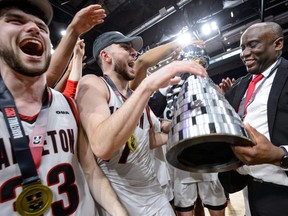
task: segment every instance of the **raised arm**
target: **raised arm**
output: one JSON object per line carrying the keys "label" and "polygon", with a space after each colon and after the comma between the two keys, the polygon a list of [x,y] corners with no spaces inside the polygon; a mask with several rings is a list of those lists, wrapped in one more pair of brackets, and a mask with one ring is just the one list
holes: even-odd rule
{"label": "raised arm", "polygon": [[[178,55],[180,51],[183,47],[188,45],[188,44],[184,45],[182,45],[177,41],[173,41],[156,47],[140,55],[135,64],[135,67],[136,75],[135,79],[130,82],[130,88],[134,90],[136,89],[136,88],[147,75],[147,69],[155,65],[160,61],[164,59],[169,56],[169,55],[174,53],[174,58]],[[203,45],[205,43],[202,41],[193,41],[189,44],[195,44]]]}
{"label": "raised arm", "polygon": [[84,33],[88,31],[96,25],[103,23],[106,16],[105,12],[101,5],[95,4],[84,8],[77,12],[73,19],[69,25],[66,30],[66,34],[62,38],[59,44],[52,55],[50,65],[47,71],[47,83],[49,87],[54,87],[66,68],[69,61],[72,55],[74,47],[76,43],[78,38]]}
{"label": "raised arm", "polygon": [[205,76],[207,74],[204,68],[198,64],[192,61],[175,61],[170,64],[160,69],[156,72],[145,78],[133,93],[118,110],[111,115],[107,101],[109,96],[107,88],[102,79],[93,75],[89,76],[84,76],[80,81],[78,86],[79,90],[76,98],[81,120],[93,152],[98,157],[104,160],[110,159],[113,154],[126,142],[133,132],[152,93],[156,90],[162,87],[179,82],[180,78],[174,76],[177,74],[184,71],[198,75]]}
{"label": "raised arm", "polygon": [[70,61],[67,69],[61,78],[57,83],[54,89],[60,92],[62,92],[65,90],[67,90],[67,86],[69,89],[69,83],[67,83],[67,81],[72,82],[78,82],[82,76],[82,69],[85,64],[85,63],[82,62],[85,60],[84,53],[85,55],[85,45],[84,40],[79,38],[74,48],[73,55],[72,59]]}
{"label": "raised arm", "polygon": [[147,69],[150,67],[155,65],[164,58],[170,54],[174,51],[180,46],[178,42],[174,41],[169,43],[168,43],[154,48],[140,55],[135,64],[135,67],[136,75],[135,79],[130,82],[130,88],[134,90],[136,89],[136,88],[147,75]]}

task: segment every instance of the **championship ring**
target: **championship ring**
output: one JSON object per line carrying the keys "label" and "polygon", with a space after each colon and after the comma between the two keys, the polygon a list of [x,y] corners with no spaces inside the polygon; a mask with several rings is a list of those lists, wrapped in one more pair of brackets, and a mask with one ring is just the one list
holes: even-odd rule
{"label": "championship ring", "polygon": [[37,216],[41,215],[47,211],[51,204],[53,195],[52,196],[52,192],[47,186],[43,185],[39,182],[36,182],[23,186],[23,190],[17,198],[16,203],[16,208],[17,212],[21,215],[30,216]]}
{"label": "championship ring", "polygon": [[133,153],[137,148],[137,142],[135,137],[133,133],[130,138],[129,138],[127,143],[128,143],[129,150],[130,149]]}

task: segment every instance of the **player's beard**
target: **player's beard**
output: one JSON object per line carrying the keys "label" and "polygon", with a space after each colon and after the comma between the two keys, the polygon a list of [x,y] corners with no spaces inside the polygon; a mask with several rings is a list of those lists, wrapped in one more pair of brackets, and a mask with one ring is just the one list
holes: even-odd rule
{"label": "player's beard", "polygon": [[124,62],[118,61],[116,63],[115,61],[114,70],[114,71],[123,77],[125,81],[126,80],[129,81],[134,79],[135,77],[134,75],[130,75],[127,70],[126,68],[126,64]]}
{"label": "player's beard", "polygon": [[13,51],[9,50],[6,49],[6,50],[0,48],[0,57],[5,61],[8,66],[16,72],[22,75],[32,77],[39,76],[46,72],[49,66],[51,58],[51,55],[48,55],[47,58],[46,64],[40,69],[32,71],[27,68],[22,62],[20,58],[19,58],[17,54],[13,53]]}

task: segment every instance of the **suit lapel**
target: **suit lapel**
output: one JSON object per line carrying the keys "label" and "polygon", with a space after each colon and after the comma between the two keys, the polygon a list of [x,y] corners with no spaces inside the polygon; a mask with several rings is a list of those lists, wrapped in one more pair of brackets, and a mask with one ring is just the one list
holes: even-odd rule
{"label": "suit lapel", "polygon": [[246,91],[250,81],[252,77],[252,75],[251,74],[247,74],[247,75],[239,79],[241,79],[237,84],[236,82],[235,89],[235,94],[233,99],[232,100],[232,104],[231,104],[234,108],[236,112],[238,112],[238,108],[243,97]]}
{"label": "suit lapel", "polygon": [[269,132],[270,136],[271,136],[273,129],[276,113],[278,101],[282,90],[284,85],[285,84],[288,77],[288,61],[282,58],[274,79],[272,84],[268,100],[267,109],[267,115],[269,128]]}

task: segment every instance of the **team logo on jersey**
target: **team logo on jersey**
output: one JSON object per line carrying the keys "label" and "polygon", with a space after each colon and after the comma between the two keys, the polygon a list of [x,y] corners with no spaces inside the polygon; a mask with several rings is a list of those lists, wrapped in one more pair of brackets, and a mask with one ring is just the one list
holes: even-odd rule
{"label": "team logo on jersey", "polygon": [[67,111],[56,111],[56,114],[69,114],[69,112]]}
{"label": "team logo on jersey", "polygon": [[137,149],[137,142],[135,137],[133,133],[128,140],[128,145],[129,149],[133,152]]}
{"label": "team logo on jersey", "polygon": [[37,145],[41,143],[43,137],[40,135],[36,136],[34,136],[33,139],[32,143],[35,145]]}

